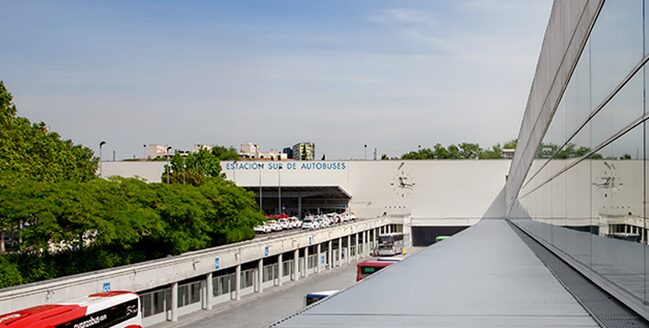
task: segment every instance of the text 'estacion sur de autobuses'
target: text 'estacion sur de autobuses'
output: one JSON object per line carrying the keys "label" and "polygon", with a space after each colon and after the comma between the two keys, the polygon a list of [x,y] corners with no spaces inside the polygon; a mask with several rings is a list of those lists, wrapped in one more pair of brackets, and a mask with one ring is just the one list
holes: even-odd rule
{"label": "text 'estacion sur de autobuses'", "polygon": [[269,162],[265,163],[241,161],[242,162],[234,162],[226,163],[225,168],[227,170],[346,170],[347,166],[346,162]]}

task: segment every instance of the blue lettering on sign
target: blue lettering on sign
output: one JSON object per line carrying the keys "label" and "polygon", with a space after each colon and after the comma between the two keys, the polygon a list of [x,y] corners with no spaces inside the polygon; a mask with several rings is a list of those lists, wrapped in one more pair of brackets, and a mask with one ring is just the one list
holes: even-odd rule
{"label": "blue lettering on sign", "polygon": [[217,256],[214,261],[215,263],[215,270],[219,270],[220,266],[220,260]]}
{"label": "blue lettering on sign", "polygon": [[269,248],[267,245],[264,249],[264,257],[267,257],[269,254]]}
{"label": "blue lettering on sign", "polygon": [[303,162],[299,163],[295,162],[278,162],[262,163],[242,161],[238,161],[236,162],[230,162],[225,164],[225,169],[230,171],[243,170],[316,170],[346,170],[346,162]]}
{"label": "blue lettering on sign", "polygon": [[103,285],[103,292],[110,292],[111,290],[111,286],[110,282],[104,282]]}

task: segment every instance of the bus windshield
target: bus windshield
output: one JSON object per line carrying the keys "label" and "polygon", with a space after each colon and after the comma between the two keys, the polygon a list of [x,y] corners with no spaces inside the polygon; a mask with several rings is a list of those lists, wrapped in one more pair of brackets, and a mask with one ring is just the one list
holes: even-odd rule
{"label": "bus windshield", "polygon": [[365,261],[357,264],[357,281],[362,280],[386,267],[397,262],[391,261]]}
{"label": "bus windshield", "polygon": [[403,233],[391,233],[389,234],[383,234],[378,236],[379,242],[377,253],[378,256],[392,256],[401,254],[405,254],[404,235]]}

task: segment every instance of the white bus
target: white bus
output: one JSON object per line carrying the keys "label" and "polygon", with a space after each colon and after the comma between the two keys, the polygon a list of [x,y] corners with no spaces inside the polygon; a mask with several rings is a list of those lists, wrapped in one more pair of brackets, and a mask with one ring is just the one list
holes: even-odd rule
{"label": "white bus", "polygon": [[136,293],[121,291],[94,294],[65,303],[41,305],[6,314],[0,315],[0,328],[130,328],[142,328],[142,320],[139,297]]}
{"label": "white bus", "polygon": [[390,233],[388,234],[381,234],[378,236],[379,242],[377,254],[379,256],[389,256],[400,255],[405,254],[404,235],[403,233]]}

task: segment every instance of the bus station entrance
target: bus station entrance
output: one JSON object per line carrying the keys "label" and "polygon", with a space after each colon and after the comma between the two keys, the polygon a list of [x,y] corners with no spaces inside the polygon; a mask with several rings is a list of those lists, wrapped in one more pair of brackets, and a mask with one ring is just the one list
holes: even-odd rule
{"label": "bus station entrance", "polygon": [[302,218],[306,215],[315,215],[325,213],[335,212],[340,213],[348,211],[350,201],[352,196],[340,186],[271,186],[251,187],[247,186],[246,189],[255,193],[257,202],[262,204],[261,208],[265,215],[270,215],[283,213],[285,214]]}

